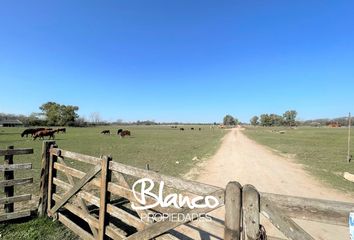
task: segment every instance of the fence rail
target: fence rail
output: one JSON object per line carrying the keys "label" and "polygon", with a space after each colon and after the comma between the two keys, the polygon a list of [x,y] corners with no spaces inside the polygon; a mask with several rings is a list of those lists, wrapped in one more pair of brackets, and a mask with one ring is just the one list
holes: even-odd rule
{"label": "fence rail", "polygon": [[[153,171],[128,166],[114,161],[108,156],[98,158],[60,149],[56,146],[54,141],[45,141],[43,145],[40,213],[57,219],[81,237],[85,239],[103,239],[107,236],[113,239],[177,239],[173,231],[184,227],[198,229],[209,232],[211,236],[221,239],[232,240],[247,239],[252,240],[261,239],[260,214],[262,214],[289,239],[312,239],[314,238],[294,222],[292,218],[314,221],[343,226],[347,226],[347,220],[350,212],[354,211],[354,204],[258,192],[252,185],[241,186],[238,182],[229,182],[225,189],[218,187],[159,174]],[[155,206],[147,210],[133,210],[130,204],[140,205],[135,197],[142,197],[139,192],[132,192],[132,180],[148,178],[159,184],[162,180],[168,190],[176,190],[184,196],[212,196],[218,198],[219,204],[214,208],[198,208],[192,209],[184,207],[180,208]],[[155,213],[168,214],[177,213],[185,216],[189,214],[195,217],[178,221],[165,220],[161,221],[153,221],[143,218],[144,214],[157,214]],[[225,205],[225,222],[216,221],[213,217],[211,222],[195,221],[199,215],[207,213]],[[153,204],[157,200],[150,196],[145,196],[146,205]],[[72,160],[80,162],[85,165],[86,169],[78,169],[80,164],[72,164]],[[278,239],[269,236],[268,239]],[[79,224],[77,218],[82,220]],[[72,218],[74,214],[76,218]]]}
{"label": "fence rail", "polygon": [[14,187],[18,185],[30,184],[33,183],[33,178],[22,178],[14,179],[14,171],[21,170],[27,170],[32,169],[32,164],[30,163],[14,164],[13,155],[33,154],[33,149],[27,148],[14,149],[14,146],[8,146],[8,149],[0,149],[0,156],[4,156],[4,164],[0,166],[0,172],[4,172],[4,178],[0,182],[0,187],[4,189],[5,197],[0,198],[0,204],[4,204],[4,213],[0,215],[0,221],[5,221],[30,216],[30,209],[22,210],[15,211],[14,207],[14,203],[22,202],[31,200],[32,196],[31,194],[26,194],[22,195],[14,196]]}

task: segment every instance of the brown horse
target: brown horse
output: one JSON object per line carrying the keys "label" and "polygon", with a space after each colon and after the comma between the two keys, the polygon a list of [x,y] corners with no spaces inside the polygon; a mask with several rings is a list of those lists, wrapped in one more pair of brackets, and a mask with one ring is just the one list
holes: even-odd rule
{"label": "brown horse", "polygon": [[26,135],[27,138],[30,133],[32,137],[36,132],[43,130],[45,130],[45,128],[33,128],[31,129],[26,129],[21,133],[21,137],[24,137]]}
{"label": "brown horse", "polygon": [[43,139],[44,139],[45,136],[49,136],[49,139],[54,139],[55,137],[55,135],[54,134],[58,131],[56,130],[40,130],[42,131],[37,131],[33,136],[33,140],[36,140],[36,138]]}
{"label": "brown horse", "polygon": [[123,137],[127,136],[131,136],[131,132],[127,130],[124,130],[120,132],[120,136]]}

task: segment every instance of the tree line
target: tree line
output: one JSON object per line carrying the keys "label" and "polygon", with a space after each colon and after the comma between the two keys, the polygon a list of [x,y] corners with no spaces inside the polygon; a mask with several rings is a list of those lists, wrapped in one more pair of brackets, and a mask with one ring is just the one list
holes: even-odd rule
{"label": "tree line", "polygon": [[28,116],[20,114],[20,115],[0,113],[0,120],[13,120],[17,119],[21,121],[25,126],[81,126],[86,124],[84,119],[80,118],[77,112],[80,108],[78,106],[68,105],[59,104],[54,102],[48,102],[43,104],[38,108],[42,111],[37,113],[32,113]]}
{"label": "tree line", "polygon": [[272,113],[273,114],[261,114],[259,117],[257,116],[252,117],[250,120],[251,125],[256,126],[258,125],[263,126],[294,126],[298,125],[297,120],[296,122],[297,112],[294,110],[289,110],[280,115],[276,114]]}

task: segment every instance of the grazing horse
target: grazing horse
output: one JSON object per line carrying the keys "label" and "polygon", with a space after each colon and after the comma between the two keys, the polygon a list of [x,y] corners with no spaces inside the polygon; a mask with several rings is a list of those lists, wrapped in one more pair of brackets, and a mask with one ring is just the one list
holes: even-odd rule
{"label": "grazing horse", "polygon": [[45,136],[49,136],[49,139],[52,139],[50,138],[54,139],[55,137],[55,135],[54,134],[58,131],[56,130],[39,130],[41,131],[37,131],[33,136],[33,140],[36,140],[37,137],[39,137],[39,139],[44,139]]}
{"label": "grazing horse", "polygon": [[21,137],[24,137],[26,135],[27,138],[30,133],[32,137],[36,132],[43,130],[45,130],[45,128],[35,128],[33,129],[26,129],[21,133]]}
{"label": "grazing horse", "polygon": [[131,132],[127,130],[124,130],[120,132],[120,136],[123,137],[127,136],[131,136]]}
{"label": "grazing horse", "polygon": [[58,134],[60,132],[66,133],[66,128],[58,128],[57,130]]}
{"label": "grazing horse", "polygon": [[184,131],[184,128],[180,128],[180,131]]}
{"label": "grazing horse", "polygon": [[119,134],[124,130],[122,129],[118,129],[117,134],[117,135],[121,135]]}
{"label": "grazing horse", "polygon": [[100,133],[103,134],[110,134],[110,130],[104,130]]}

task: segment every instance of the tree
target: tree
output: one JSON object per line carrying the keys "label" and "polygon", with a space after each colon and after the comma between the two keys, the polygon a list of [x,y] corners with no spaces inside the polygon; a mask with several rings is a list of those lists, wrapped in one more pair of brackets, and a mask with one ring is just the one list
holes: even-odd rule
{"label": "tree", "polygon": [[223,119],[223,124],[226,125],[236,125],[238,124],[238,120],[232,116],[230,115],[226,115]]}
{"label": "tree", "polygon": [[259,121],[259,117],[257,116],[253,116],[255,117],[252,117],[250,121],[251,125],[255,126],[259,124],[258,119]]}
{"label": "tree", "polygon": [[60,116],[60,105],[54,102],[47,102],[40,107],[40,109],[45,117],[47,122],[47,125],[58,125],[59,120]]}
{"label": "tree", "polygon": [[297,125],[296,124],[296,120],[297,112],[294,110],[290,110],[286,111],[283,115],[283,117],[284,125],[291,126]]}
{"label": "tree", "polygon": [[75,112],[79,110],[79,107],[70,105],[61,105],[60,108],[60,117],[58,123],[58,125],[64,126],[65,125],[72,125],[79,116],[79,115]]}
{"label": "tree", "polygon": [[283,125],[283,117],[279,115],[275,114],[271,114],[270,113],[269,118],[270,116],[271,126],[279,126]]}
{"label": "tree", "polygon": [[40,106],[40,109],[45,117],[47,125],[51,125],[58,126],[58,125],[63,126],[73,122],[79,117],[77,113],[75,112],[79,110],[79,107],[70,105],[61,105],[57,103],[53,102],[48,102]]}
{"label": "tree", "polygon": [[272,121],[270,116],[267,114],[261,114],[260,117],[260,124],[263,126],[270,126],[272,125]]}

